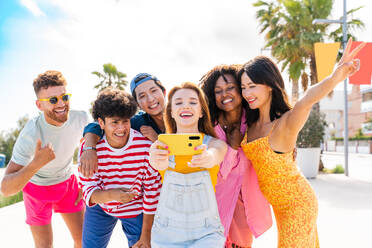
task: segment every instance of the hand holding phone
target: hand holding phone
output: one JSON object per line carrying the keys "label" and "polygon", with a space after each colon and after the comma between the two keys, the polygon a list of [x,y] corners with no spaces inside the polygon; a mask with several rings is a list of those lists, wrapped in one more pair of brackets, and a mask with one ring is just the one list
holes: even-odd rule
{"label": "hand holding phone", "polygon": [[151,166],[158,170],[164,170],[168,168],[169,162],[169,155],[168,146],[157,139],[151,146],[150,148],[149,161]]}
{"label": "hand holding phone", "polygon": [[191,167],[207,168],[211,168],[214,166],[215,166],[213,157],[213,153],[207,150],[207,145],[203,144],[202,145],[198,147],[198,149],[200,152],[201,153],[192,156],[191,162],[188,163],[188,166]]}

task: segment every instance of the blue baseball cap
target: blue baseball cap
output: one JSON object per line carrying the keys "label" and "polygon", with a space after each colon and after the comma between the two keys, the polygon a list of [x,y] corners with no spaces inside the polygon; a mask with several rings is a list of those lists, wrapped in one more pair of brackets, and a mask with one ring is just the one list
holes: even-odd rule
{"label": "blue baseball cap", "polygon": [[132,95],[134,95],[134,91],[136,87],[144,82],[148,81],[149,80],[154,80],[156,82],[160,81],[154,76],[150,74],[146,73],[139,73],[132,79],[130,84],[130,88]]}

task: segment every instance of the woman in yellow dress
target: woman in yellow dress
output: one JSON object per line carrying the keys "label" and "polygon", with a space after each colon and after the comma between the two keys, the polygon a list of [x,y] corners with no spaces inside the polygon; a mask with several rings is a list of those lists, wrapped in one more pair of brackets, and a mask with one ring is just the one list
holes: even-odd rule
{"label": "woman in yellow dress", "polygon": [[272,206],[275,214],[278,231],[278,248],[314,248],[319,247],[319,243],[316,224],[318,209],[317,199],[311,186],[297,168],[293,156],[293,151],[295,147],[297,136],[307,119],[313,105],[331,92],[338,83],[359,70],[359,60],[354,59],[355,55],[364,47],[365,43],[363,43],[351,52],[351,40],[349,40],[344,54],[333,73],[324,80],[310,88],[292,109],[288,103],[283,80],[277,67],[269,58],[261,56],[255,58],[245,64],[239,73],[243,97],[248,102],[247,119],[248,128],[245,137],[242,142],[242,148],[248,158],[252,163],[257,174],[260,188],[262,192]]}

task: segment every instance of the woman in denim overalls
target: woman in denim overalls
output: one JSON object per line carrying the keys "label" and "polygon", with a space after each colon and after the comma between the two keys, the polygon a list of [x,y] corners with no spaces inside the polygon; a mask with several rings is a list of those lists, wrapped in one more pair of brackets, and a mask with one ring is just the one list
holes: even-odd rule
{"label": "woman in denim overalls", "polygon": [[226,143],[217,139],[211,123],[208,107],[203,93],[194,83],[185,83],[180,86],[176,86],[169,92],[165,118],[165,122],[167,133],[201,133],[203,137],[203,145],[197,147],[203,153],[192,156],[180,156],[170,157],[166,145],[157,140],[150,148],[150,165],[159,170],[163,178],[163,185],[152,230],[151,244],[153,248],[209,247],[214,248],[220,248],[224,246],[225,238],[223,234],[224,230],[219,217],[214,188],[217,180],[218,166],[223,159],[227,149]]}

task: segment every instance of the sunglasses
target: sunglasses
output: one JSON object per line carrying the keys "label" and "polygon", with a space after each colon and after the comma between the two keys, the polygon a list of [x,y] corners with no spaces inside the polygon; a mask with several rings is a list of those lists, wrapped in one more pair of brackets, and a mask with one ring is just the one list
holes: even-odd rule
{"label": "sunglasses", "polygon": [[40,101],[48,101],[52,104],[54,105],[57,104],[59,99],[60,99],[65,102],[68,102],[71,96],[72,95],[67,93],[59,96],[55,96],[44,99],[37,99]]}

